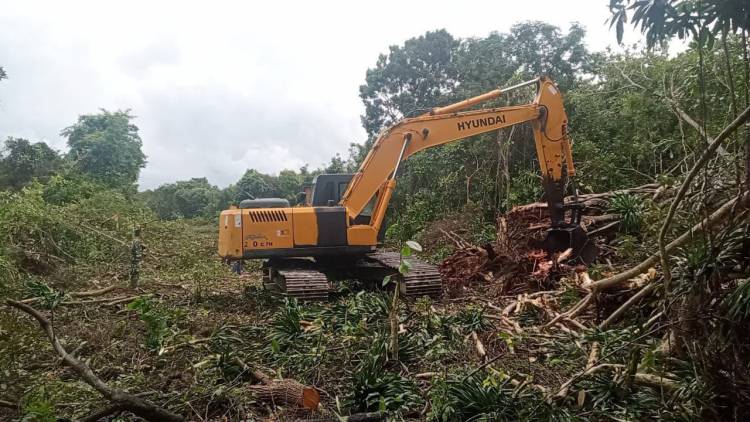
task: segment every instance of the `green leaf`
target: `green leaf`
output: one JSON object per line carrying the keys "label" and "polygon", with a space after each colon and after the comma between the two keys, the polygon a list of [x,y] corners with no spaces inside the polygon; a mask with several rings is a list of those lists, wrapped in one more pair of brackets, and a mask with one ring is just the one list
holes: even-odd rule
{"label": "green leaf", "polygon": [[412,240],[410,240],[405,242],[407,246],[413,250],[418,252],[422,252],[423,250],[422,246],[417,242]]}
{"label": "green leaf", "polygon": [[399,271],[400,273],[405,275],[406,274],[411,270],[412,266],[410,262],[406,260],[402,260],[402,261],[399,267]]}
{"label": "green leaf", "polygon": [[384,277],[382,282],[382,286],[384,286],[388,285],[391,281],[391,275],[388,275]]}
{"label": "green leaf", "polygon": [[407,245],[404,245],[401,250],[401,252],[400,252],[402,257],[407,257],[411,256],[411,252],[412,252],[411,248]]}

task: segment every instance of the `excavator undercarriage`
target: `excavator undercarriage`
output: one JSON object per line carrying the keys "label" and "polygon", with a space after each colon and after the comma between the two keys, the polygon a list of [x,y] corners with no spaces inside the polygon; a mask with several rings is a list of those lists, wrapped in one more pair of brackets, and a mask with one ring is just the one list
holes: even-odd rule
{"label": "excavator undercarriage", "polygon": [[385,276],[395,277],[400,281],[401,293],[409,297],[429,296],[435,298],[442,293],[442,282],[440,274],[435,266],[413,257],[406,258],[411,265],[410,271],[405,275],[398,273],[401,257],[397,252],[377,251],[372,253],[333,260],[322,258],[275,258],[265,261],[263,265],[263,283],[266,288],[300,300],[326,300],[331,292],[333,281],[357,279],[361,282],[379,286]]}

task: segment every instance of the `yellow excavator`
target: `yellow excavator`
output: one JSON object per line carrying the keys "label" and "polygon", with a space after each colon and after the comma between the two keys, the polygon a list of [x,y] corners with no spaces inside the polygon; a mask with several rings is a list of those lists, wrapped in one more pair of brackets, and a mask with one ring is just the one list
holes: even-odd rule
{"label": "yellow excavator", "polygon": [[[329,295],[330,280],[339,277],[375,280],[397,272],[400,254],[378,250],[384,230],[384,217],[395,186],[400,163],[419,151],[476,135],[527,122],[532,126],[551,224],[544,247],[551,253],[573,248],[573,259],[590,260],[596,252],[580,223],[580,207],[574,202],[566,205],[564,198],[566,179],[575,175],[568,132],[568,120],[559,88],[546,76],[505,88],[499,88],[469,99],[434,109],[418,117],[403,119],[381,132],[357,172],[353,174],[319,175],[306,190],[302,206],[290,207],[287,200],[276,198],[249,199],[220,213],[218,252],[225,260],[263,259],[264,283],[278,287],[285,295],[306,299],[324,299]],[[416,259],[410,259],[413,268],[401,281],[403,293],[408,296],[439,295],[442,289],[440,275],[435,267]],[[497,98],[503,94],[530,85],[536,85],[535,101],[525,105],[468,110],[481,103]]]}

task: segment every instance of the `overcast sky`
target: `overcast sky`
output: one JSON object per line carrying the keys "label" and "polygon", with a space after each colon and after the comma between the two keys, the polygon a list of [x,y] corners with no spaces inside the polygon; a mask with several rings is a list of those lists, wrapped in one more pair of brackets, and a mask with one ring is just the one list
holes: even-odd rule
{"label": "overcast sky", "polygon": [[[366,138],[359,119],[364,110],[357,93],[368,68],[374,66],[379,53],[425,31],[444,28],[457,37],[485,36],[492,31],[507,31],[514,22],[539,19],[566,28],[575,20],[588,28],[587,46],[600,51],[616,41],[605,23],[608,16],[607,0],[455,1],[302,1],[170,2],[153,0],[120,2],[100,1],[6,1],[0,10],[0,62],[10,77],[0,83],[0,138],[14,136],[43,141],[62,151],[66,145],[58,132],[76,121],[79,114],[95,113],[99,108],[133,110],[148,159],[147,167],[141,172],[140,189],[156,187],[162,183],[202,176],[222,187],[235,182],[248,167],[271,173],[309,163],[313,168],[325,163],[336,153],[345,156],[350,142],[361,142]],[[626,42],[636,39],[628,33]]]}

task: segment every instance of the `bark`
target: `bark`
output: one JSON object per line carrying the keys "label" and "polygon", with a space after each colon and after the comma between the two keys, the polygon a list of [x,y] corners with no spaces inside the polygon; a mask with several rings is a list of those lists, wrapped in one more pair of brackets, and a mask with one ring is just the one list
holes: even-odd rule
{"label": "bark", "polygon": [[92,413],[78,420],[77,422],[96,422],[105,417],[125,410],[121,404],[115,404],[102,408],[98,409]]}
{"label": "bark", "polygon": [[[553,397],[557,399],[562,399],[566,397],[573,385],[581,379],[606,369],[619,370],[625,370],[627,366],[620,364],[599,364],[599,365],[587,367],[584,371],[578,373],[561,385],[561,387]],[[633,379],[635,383],[663,389],[666,391],[674,391],[679,387],[678,383],[674,380],[654,374],[644,373],[635,373]]]}
{"label": "bark", "polygon": [[83,380],[115,405],[121,405],[123,410],[127,410],[144,419],[151,421],[159,421],[172,422],[182,421],[183,417],[158,406],[150,402],[123,391],[111,388],[98,377],[94,373],[89,366],[75,358],[66,351],[54,333],[51,323],[44,316],[31,306],[12,300],[6,300],[7,305],[20,310],[32,316],[38,323],[49,339],[53,347],[64,363],[72,368]]}

